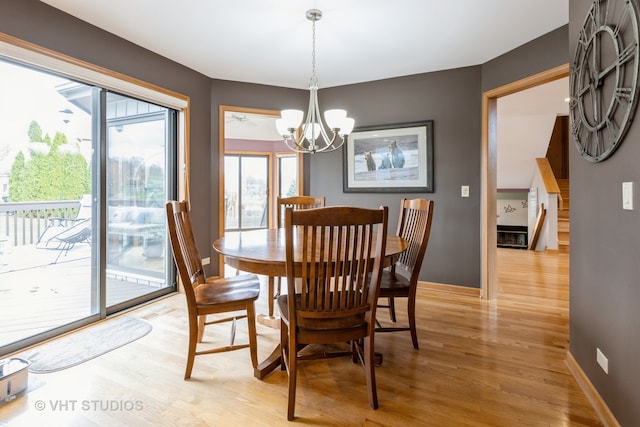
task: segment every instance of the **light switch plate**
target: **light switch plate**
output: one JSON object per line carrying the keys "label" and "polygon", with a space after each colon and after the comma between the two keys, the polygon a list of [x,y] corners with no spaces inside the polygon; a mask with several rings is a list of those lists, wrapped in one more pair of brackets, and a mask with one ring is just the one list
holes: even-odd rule
{"label": "light switch plate", "polygon": [[464,185],[466,186],[461,186],[461,197],[469,197],[469,186],[468,186]]}
{"label": "light switch plate", "polygon": [[633,182],[622,182],[622,188],[623,210],[634,210],[633,203]]}

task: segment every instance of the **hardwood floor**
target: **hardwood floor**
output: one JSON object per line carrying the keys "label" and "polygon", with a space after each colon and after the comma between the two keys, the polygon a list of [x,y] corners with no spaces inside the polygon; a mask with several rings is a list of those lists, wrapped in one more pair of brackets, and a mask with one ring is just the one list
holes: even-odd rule
{"label": "hardwood floor", "polygon": [[[499,297],[497,301],[483,301],[473,292],[448,292],[448,287],[425,284],[418,292],[418,329],[420,350],[413,350],[409,333],[376,334],[376,350],[384,353],[384,363],[376,370],[380,408],[376,410],[369,409],[362,367],[344,358],[300,362],[295,422],[314,425],[445,426],[594,426],[601,425],[593,409],[569,372],[564,362],[568,345],[568,255],[506,249],[498,249]],[[196,357],[192,380],[183,381],[187,341],[185,304],[183,295],[174,295],[132,311],[128,315],[145,319],[153,325],[153,331],[141,339],[76,367],[46,375],[31,375],[41,386],[21,398],[0,407],[0,424],[64,426],[108,425],[163,426],[263,426],[286,425],[287,373],[278,370],[262,381],[253,377],[248,350]],[[258,324],[259,359],[266,357],[279,340],[279,331]],[[227,330],[213,327],[204,334],[207,341],[227,339]],[[257,311],[266,312],[266,280]],[[247,327],[240,322],[237,339],[245,339]],[[399,321],[405,319],[402,304],[398,303]],[[386,310],[380,310],[378,318],[387,319]]]}

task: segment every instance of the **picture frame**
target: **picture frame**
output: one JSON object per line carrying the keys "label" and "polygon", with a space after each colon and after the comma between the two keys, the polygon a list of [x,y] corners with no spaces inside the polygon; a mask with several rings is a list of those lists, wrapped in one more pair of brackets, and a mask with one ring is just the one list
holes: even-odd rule
{"label": "picture frame", "polygon": [[385,125],[361,127],[354,129],[343,148],[343,192],[396,193],[429,193],[434,191],[433,170],[433,119],[424,121]]}

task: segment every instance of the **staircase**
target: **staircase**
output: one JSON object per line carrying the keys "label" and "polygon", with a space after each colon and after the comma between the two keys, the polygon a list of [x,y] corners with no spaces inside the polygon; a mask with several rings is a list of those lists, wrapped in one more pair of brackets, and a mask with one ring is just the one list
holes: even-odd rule
{"label": "staircase", "polygon": [[569,253],[570,237],[569,208],[570,210],[570,190],[569,179],[557,179],[557,182],[560,189],[560,195],[558,211],[558,222],[557,226],[558,230],[558,251],[561,253]]}

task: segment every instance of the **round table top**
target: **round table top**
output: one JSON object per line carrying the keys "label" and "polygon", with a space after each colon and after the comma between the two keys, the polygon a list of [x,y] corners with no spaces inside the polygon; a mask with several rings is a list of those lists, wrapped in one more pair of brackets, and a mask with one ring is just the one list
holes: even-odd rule
{"label": "round table top", "polygon": [[[213,243],[213,247],[216,251],[225,256],[225,262],[232,267],[255,274],[274,276],[286,276],[285,263],[285,232],[283,228],[277,229],[265,229],[237,232],[228,232]],[[407,247],[407,243],[403,238],[390,234],[387,237],[385,256],[388,260],[404,251]]]}

